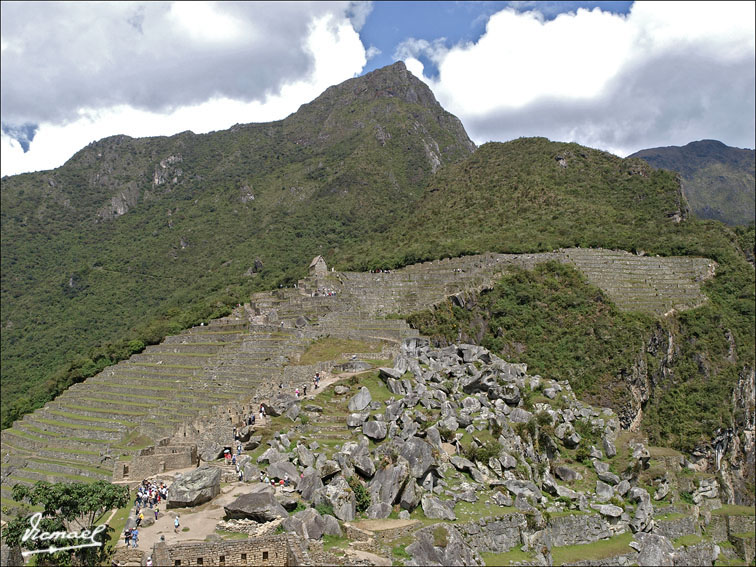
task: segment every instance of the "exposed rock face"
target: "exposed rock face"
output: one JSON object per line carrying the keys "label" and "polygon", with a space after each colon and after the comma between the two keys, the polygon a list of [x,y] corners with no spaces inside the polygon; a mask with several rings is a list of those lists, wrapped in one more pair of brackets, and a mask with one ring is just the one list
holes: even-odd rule
{"label": "exposed rock face", "polygon": [[421,502],[423,512],[427,518],[446,520],[456,520],[456,515],[454,512],[452,503],[440,500],[434,496],[426,494],[422,497]]}
{"label": "exposed rock face", "polygon": [[297,490],[300,492],[303,499],[308,501],[312,500],[316,492],[324,487],[320,474],[313,470],[310,474],[306,474],[299,480],[299,484],[297,486]]}
{"label": "exposed rock face", "polygon": [[313,508],[309,508],[298,512],[290,517],[286,518],[282,524],[286,531],[292,531],[301,537],[306,539],[319,540],[325,532],[326,526],[326,520]]}
{"label": "exposed rock face", "polygon": [[382,421],[377,421],[368,421],[363,424],[363,434],[372,439],[378,441],[382,440],[386,437],[388,430],[386,423]]}
{"label": "exposed rock face", "polygon": [[328,503],[333,507],[335,517],[342,521],[350,521],[354,520],[356,513],[356,500],[355,496],[344,477],[339,475],[321,491],[323,500]]}
{"label": "exposed rock face", "polygon": [[241,495],[233,502],[224,507],[227,517],[234,519],[247,518],[262,523],[271,521],[277,518],[288,518],[288,512],[275,498],[271,492],[267,492],[250,493]]}
{"label": "exposed rock face", "polygon": [[389,465],[377,471],[368,486],[368,489],[371,495],[372,502],[382,502],[392,505],[396,502],[399,495],[410,475],[410,469],[409,464],[405,459],[400,457],[395,465]]}
{"label": "exposed rock face", "polygon": [[400,451],[400,455],[406,459],[410,466],[410,475],[417,479],[425,476],[435,465],[435,461],[431,446],[422,439],[416,437],[412,437],[403,444]]}
{"label": "exposed rock face", "polygon": [[220,485],[221,473],[220,469],[203,465],[203,466],[182,477],[174,482],[170,487],[167,494],[168,499],[166,507],[168,508],[196,506],[210,500],[220,494]]}
{"label": "exposed rock face", "polygon": [[674,558],[675,550],[671,543],[666,537],[654,534],[640,533],[635,534],[635,543],[630,545],[639,551],[637,558],[637,565],[644,566],[670,567],[674,565]]}
{"label": "exposed rock face", "polygon": [[482,564],[480,557],[465,541],[461,534],[454,526],[440,525],[436,527],[429,527],[418,530],[415,534],[415,542],[407,547],[407,552],[412,555],[412,560],[407,564],[418,566],[444,566],[455,565],[459,566],[478,565]]}
{"label": "exposed rock face", "polygon": [[350,412],[360,412],[369,406],[372,400],[371,394],[367,387],[363,386],[357,394],[351,398],[348,404],[348,408]]}

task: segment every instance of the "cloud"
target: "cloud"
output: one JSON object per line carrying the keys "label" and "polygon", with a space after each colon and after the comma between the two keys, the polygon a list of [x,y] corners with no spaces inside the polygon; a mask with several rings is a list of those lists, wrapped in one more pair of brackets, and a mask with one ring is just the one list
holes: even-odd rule
{"label": "cloud", "polygon": [[[182,3],[2,3],[2,173],[7,174],[57,166],[94,139],[119,133],[135,136],[172,134],[189,128],[198,133],[227,128],[236,123],[265,122],[283,118],[330,86],[359,74],[367,62],[366,53],[352,22],[368,15],[370,4],[342,2],[314,3]],[[18,126],[29,123],[38,124],[39,130],[25,153],[19,143]]]}
{"label": "cloud", "polygon": [[477,42],[449,47],[437,42],[405,41],[402,47],[408,68],[416,74],[425,72],[420,56],[433,60],[439,74],[422,75],[443,106],[460,118],[477,143],[536,135],[598,147],[623,155],[655,145],[681,145],[700,138],[717,138],[731,145],[752,146],[754,138],[754,74],[756,46],[754,40],[754,3],[694,3],[636,2],[628,15],[616,15],[596,9],[563,13],[548,21],[537,10],[521,13],[508,9],[491,16],[484,33]]}

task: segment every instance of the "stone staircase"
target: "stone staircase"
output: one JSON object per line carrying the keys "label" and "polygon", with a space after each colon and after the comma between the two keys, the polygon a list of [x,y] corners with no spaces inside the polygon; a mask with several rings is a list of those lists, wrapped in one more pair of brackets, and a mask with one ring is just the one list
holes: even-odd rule
{"label": "stone staircase", "polygon": [[[296,287],[254,294],[248,304],[226,317],[171,337],[71,388],[42,408],[27,415],[2,432],[2,501],[10,500],[10,487],[16,483],[32,483],[37,480],[90,482],[99,479],[110,479],[117,461],[170,436],[199,417],[217,414],[219,408],[236,407],[274,392],[278,385],[296,375],[289,363],[296,362],[312,341],[324,336],[397,344],[403,339],[419,335],[402,319],[385,317],[394,314],[405,315],[432,306],[459,292],[489,288],[510,265],[528,268],[551,259],[578,267],[590,282],[601,288],[621,309],[660,314],[701,304],[705,299],[699,284],[713,275],[716,263],[704,258],[657,258],[605,250],[569,249],[549,253],[516,255],[488,254],[423,263],[390,272],[376,273],[334,272],[301,280]],[[307,366],[300,374],[306,379]]]}

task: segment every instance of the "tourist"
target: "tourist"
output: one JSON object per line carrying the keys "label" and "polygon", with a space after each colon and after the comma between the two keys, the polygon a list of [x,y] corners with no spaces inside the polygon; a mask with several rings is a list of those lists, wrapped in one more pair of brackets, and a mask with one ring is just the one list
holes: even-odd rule
{"label": "tourist", "polygon": [[156,522],[158,519],[159,508],[157,505],[154,510],[155,518]]}
{"label": "tourist", "polygon": [[298,398],[299,398],[299,390],[297,387],[295,390],[295,397]]}
{"label": "tourist", "polygon": [[264,482],[264,472],[262,471],[260,471],[260,482]]}
{"label": "tourist", "polygon": [[174,520],[174,532],[177,533],[178,533],[178,529],[180,525],[179,516],[177,515]]}
{"label": "tourist", "polygon": [[231,459],[232,463],[230,464],[235,465],[236,465],[236,460],[237,462],[236,455],[237,454],[233,454]]}
{"label": "tourist", "polygon": [[138,528],[143,520],[144,518],[144,516],[142,512],[140,512],[136,520],[136,527]]}
{"label": "tourist", "polygon": [[304,385],[303,388],[303,394],[305,398],[307,395],[307,385]]}
{"label": "tourist", "polygon": [[151,556],[148,556],[146,563],[146,567],[151,567],[153,566],[153,562]]}
{"label": "tourist", "polygon": [[138,537],[139,533],[137,528],[132,529],[132,548],[135,548],[134,549],[138,547]]}
{"label": "tourist", "polygon": [[242,482],[243,480],[243,471],[241,470],[238,471],[238,476],[239,482]]}
{"label": "tourist", "polygon": [[132,534],[132,530],[130,528],[126,528],[124,531],[125,544],[128,549],[131,538]]}

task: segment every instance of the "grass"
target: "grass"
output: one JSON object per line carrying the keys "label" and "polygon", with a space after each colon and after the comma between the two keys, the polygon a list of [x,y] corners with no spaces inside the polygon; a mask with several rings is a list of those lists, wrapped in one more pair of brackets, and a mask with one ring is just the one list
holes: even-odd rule
{"label": "grass", "polygon": [[725,505],[720,508],[711,511],[711,515],[721,515],[744,516],[754,516],[756,513],[753,507],[746,506],[730,505]]}
{"label": "grass", "polygon": [[495,553],[485,552],[480,554],[486,566],[504,566],[526,564],[534,560],[534,556],[532,553],[523,551],[518,548],[513,548],[512,550],[502,553]]}
{"label": "grass", "polygon": [[220,529],[216,529],[216,534],[218,534],[222,539],[227,540],[244,540],[248,539],[249,535],[245,533],[235,532],[228,531]]}
{"label": "grass", "polygon": [[363,341],[337,338],[328,337],[315,340],[302,355],[296,365],[307,365],[336,360],[346,353],[375,352],[381,352],[383,348],[383,343],[371,343]]}
{"label": "grass", "polygon": [[463,522],[477,520],[484,517],[499,517],[517,513],[521,511],[513,507],[502,507],[495,504],[485,504],[486,494],[479,494],[479,500],[473,503],[462,501],[458,501],[454,508],[454,511],[458,520]]}
{"label": "grass", "polygon": [[67,473],[46,471],[40,469],[26,468],[22,471],[31,472],[46,477],[61,477],[72,482],[78,482],[87,484],[95,482],[100,479]]}
{"label": "grass", "polygon": [[553,547],[551,551],[554,565],[567,565],[575,563],[576,561],[591,560],[599,560],[614,556],[633,552],[633,549],[629,547],[629,543],[633,540],[633,535],[630,531],[608,539],[595,542],[589,544],[565,546],[561,547]]}
{"label": "grass", "polygon": [[346,549],[350,542],[349,538],[342,536],[337,536],[325,534],[322,537],[323,546],[323,550],[327,551],[331,550],[335,548],[340,549]]}
{"label": "grass", "polygon": [[[118,509],[118,510],[110,521],[109,526],[114,529],[111,539],[108,543],[108,549],[112,551],[123,534],[124,529],[132,508],[132,502],[128,502],[124,507]],[[109,514],[110,510],[105,513],[105,520]]]}
{"label": "grass", "polygon": [[673,545],[677,548],[682,547],[686,547],[695,545],[706,540],[703,536],[696,534],[687,534],[689,535],[682,536],[673,540]]}
{"label": "grass", "polygon": [[118,433],[118,429],[109,428],[91,425],[82,425],[66,422],[61,422],[53,420],[41,418],[35,418],[37,422],[57,427],[64,428],[98,431],[111,432]]}

